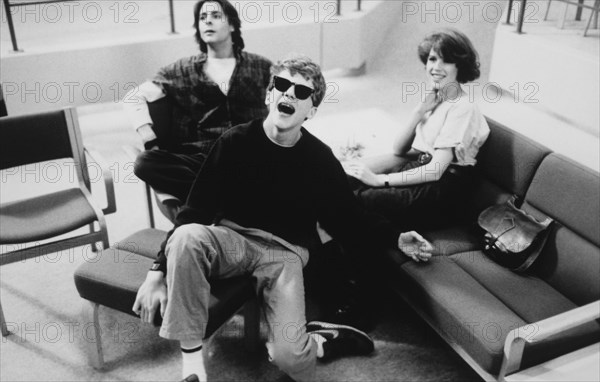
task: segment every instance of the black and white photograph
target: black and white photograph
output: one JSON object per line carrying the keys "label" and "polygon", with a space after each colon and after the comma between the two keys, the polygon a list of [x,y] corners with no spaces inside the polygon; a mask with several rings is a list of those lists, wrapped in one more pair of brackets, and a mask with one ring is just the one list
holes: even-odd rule
{"label": "black and white photograph", "polygon": [[600,381],[600,0],[1,0],[0,23],[0,382],[90,381],[175,382],[235,382]]}

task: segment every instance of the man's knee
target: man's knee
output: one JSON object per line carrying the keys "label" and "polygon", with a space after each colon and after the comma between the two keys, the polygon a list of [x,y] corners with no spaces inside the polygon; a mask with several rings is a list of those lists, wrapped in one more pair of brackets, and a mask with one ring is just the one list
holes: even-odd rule
{"label": "man's knee", "polygon": [[155,169],[153,165],[154,161],[154,157],[155,155],[152,150],[147,150],[142,152],[136,157],[133,170],[135,175],[139,178],[145,181],[149,178]]}
{"label": "man's knee", "polygon": [[180,265],[189,261],[205,263],[210,262],[215,254],[215,249],[212,240],[212,236],[209,231],[209,227],[199,224],[188,224],[177,227],[168,240],[166,248],[166,253],[169,263],[176,263]]}

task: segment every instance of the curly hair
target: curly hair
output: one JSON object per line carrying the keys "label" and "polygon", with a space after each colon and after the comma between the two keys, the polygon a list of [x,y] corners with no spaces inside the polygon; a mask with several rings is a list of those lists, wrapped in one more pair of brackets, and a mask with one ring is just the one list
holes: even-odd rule
{"label": "curly hair", "polygon": [[306,81],[311,81],[315,90],[311,97],[313,104],[313,106],[318,107],[321,103],[325,95],[327,86],[321,71],[321,68],[308,57],[304,55],[292,54],[272,65],[271,70],[271,84],[269,88],[270,91],[273,87],[273,76],[277,75],[284,70],[288,70],[291,75],[300,74]]}
{"label": "curly hair", "polygon": [[418,53],[422,63],[426,64],[430,53],[432,49],[446,62],[456,64],[458,70],[457,79],[458,83],[467,83],[480,77],[480,65],[477,52],[468,37],[459,31],[452,29],[445,29],[443,30],[434,32],[425,37],[418,47]]}
{"label": "curly hair", "polygon": [[235,7],[227,0],[199,0],[194,7],[194,18],[195,38],[200,47],[200,49],[203,53],[207,53],[207,45],[201,38],[199,26],[200,16],[200,12],[204,4],[208,2],[214,2],[220,5],[229,23],[235,29],[232,33],[232,40],[234,53],[237,57],[245,47],[244,41],[241,35],[241,20]]}

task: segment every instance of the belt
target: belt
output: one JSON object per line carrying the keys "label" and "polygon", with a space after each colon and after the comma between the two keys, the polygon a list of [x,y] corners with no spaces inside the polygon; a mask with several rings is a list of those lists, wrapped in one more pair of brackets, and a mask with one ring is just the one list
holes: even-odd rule
{"label": "belt", "polygon": [[473,166],[450,165],[447,169],[446,171],[450,173],[451,174],[458,176],[465,176],[470,174],[473,168]]}

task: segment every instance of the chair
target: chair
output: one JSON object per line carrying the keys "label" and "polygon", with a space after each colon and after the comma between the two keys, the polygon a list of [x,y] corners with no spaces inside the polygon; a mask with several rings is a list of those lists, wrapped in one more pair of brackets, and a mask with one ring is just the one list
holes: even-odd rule
{"label": "chair", "polygon": [[[169,133],[172,115],[172,107],[167,96],[156,101],[148,103],[149,112],[153,123],[152,128],[157,137],[157,144],[159,148],[164,149],[170,147],[173,142]],[[151,228],[155,228],[154,208],[152,203],[153,195],[159,210],[166,217],[173,222],[176,216],[177,211],[166,204],[165,201],[172,200],[179,204],[183,204],[180,200],[174,196],[151,188],[148,184],[145,184],[146,198],[148,209],[149,224]],[[139,148],[131,146],[125,146],[124,149],[130,158],[133,160],[142,152]]]}
{"label": "chair", "polygon": [[[104,215],[116,212],[114,188],[111,174],[97,154],[93,154],[83,146],[76,111],[72,108],[67,109],[20,116],[8,116],[0,118],[0,170],[16,169],[21,166],[41,164],[48,161],[72,159],[74,165],[69,167],[69,174],[76,174],[76,183],[65,189],[36,196],[0,204],[0,245],[11,246],[16,244],[23,248],[7,252],[0,252],[0,266],[91,243],[93,250],[97,250],[96,243],[101,242],[104,249],[109,247],[109,239]],[[103,174],[106,191],[107,207],[101,210],[91,198],[91,187],[86,158],[86,153],[104,168]],[[87,225],[90,232],[64,238],[56,237],[71,232]],[[7,336],[8,332],[0,303],[0,320],[2,335]],[[11,187],[10,181],[2,184],[3,193]]]}
{"label": "chair", "polygon": [[[583,36],[586,37],[591,24],[593,18],[595,21],[595,28],[597,28],[598,22],[598,15],[600,11],[600,0],[595,0],[593,5],[587,4],[586,5],[585,0],[578,0],[576,3],[575,0],[556,0],[565,4],[563,17],[559,24],[559,28],[563,30],[565,22],[567,11],[569,5],[573,5],[577,7],[577,11],[575,19],[579,21],[581,18],[581,14],[584,9],[590,9],[591,13],[584,31]],[[548,16],[552,0],[548,0],[548,4],[544,18],[544,21],[546,21]]]}

